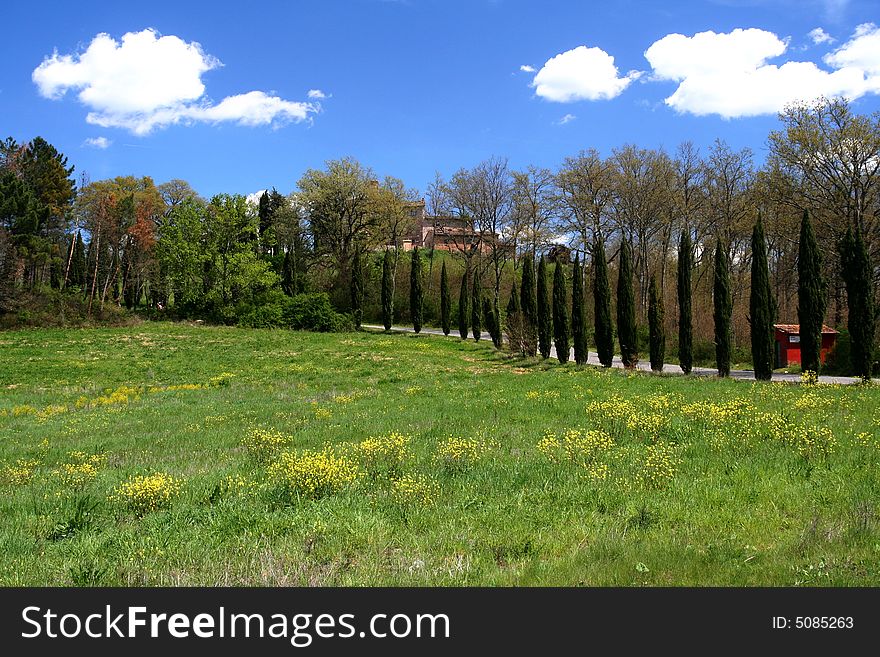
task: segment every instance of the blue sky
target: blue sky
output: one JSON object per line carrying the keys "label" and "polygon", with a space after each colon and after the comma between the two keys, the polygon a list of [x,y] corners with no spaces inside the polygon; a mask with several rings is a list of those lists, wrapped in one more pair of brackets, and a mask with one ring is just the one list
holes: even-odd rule
{"label": "blue sky", "polygon": [[247,193],[272,186],[287,194],[306,169],[343,156],[352,155],[380,175],[396,175],[423,193],[437,170],[446,177],[491,156],[507,156],[515,169],[532,164],[554,168],[566,157],[591,146],[606,154],[627,143],[672,150],[688,139],[705,151],[716,138],[754,150],[758,163],[764,158],[767,133],[779,125],[774,112],[788,97],[839,93],[853,97],[857,112],[872,113],[880,106],[880,5],[862,0],[780,0],[648,1],[380,0],[261,2],[151,2],[145,3],[10,3],[4,9],[6,29],[0,44],[0,132],[22,141],[43,135],[94,181],[118,175],[149,175],[158,183],[181,177],[206,197],[220,192]]}

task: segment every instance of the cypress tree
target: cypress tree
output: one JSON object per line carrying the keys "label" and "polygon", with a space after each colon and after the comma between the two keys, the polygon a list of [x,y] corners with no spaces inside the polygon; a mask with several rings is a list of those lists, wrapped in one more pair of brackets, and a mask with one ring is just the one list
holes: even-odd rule
{"label": "cypress tree", "polygon": [[467,339],[469,326],[468,317],[469,312],[468,301],[468,272],[466,268],[462,275],[458,308],[458,324],[460,336],[462,340]]}
{"label": "cypress tree", "polygon": [[293,265],[292,249],[288,249],[285,254],[282,264],[282,275],[281,286],[284,293],[288,296],[293,296],[295,293],[295,273]]}
{"label": "cypress tree", "polygon": [[84,245],[81,236],[78,231],[75,237],[73,256],[72,256],[68,280],[69,285],[83,287],[85,280],[86,265]]}
{"label": "cypress tree", "polygon": [[391,329],[393,321],[393,301],[392,268],[391,251],[386,249],[383,259],[381,297],[383,326],[387,332]]}
{"label": "cypress tree", "polygon": [[515,281],[512,286],[511,293],[506,309],[506,325],[510,349],[524,355],[524,351],[522,342],[523,320],[520,302],[520,295],[517,290]]}
{"label": "cypress tree", "polygon": [[569,340],[569,320],[567,308],[567,294],[564,271],[562,263],[557,261],[555,265],[553,288],[553,328],[554,342],[559,362],[564,364],[568,361],[570,353]]}
{"label": "cypress tree", "polygon": [[584,302],[583,270],[578,256],[576,256],[573,271],[572,296],[572,313],[571,322],[575,362],[579,365],[585,364],[588,359],[588,351]]}
{"label": "cypress tree", "polygon": [[798,259],[798,316],[800,336],[801,362],[802,371],[820,372],[821,335],[827,303],[827,285],[822,273],[821,257],[807,211],[804,211],[800,228]]}
{"label": "cypress tree", "polygon": [[440,288],[440,302],[441,324],[444,335],[448,336],[451,330],[451,302],[446,265],[445,258],[441,269]]}
{"label": "cypress tree", "polygon": [[666,338],[664,320],[665,322],[665,311],[662,296],[658,287],[655,274],[650,277],[649,292],[649,306],[648,310],[649,328],[649,348],[651,369],[656,372],[662,372],[665,359],[665,346]]}
{"label": "cypress tree", "polygon": [[719,377],[729,377],[731,354],[731,316],[732,308],[728,259],[720,238],[717,239],[714,260],[713,291],[714,318],[716,355],[716,361]]}
{"label": "cypress tree", "polygon": [[471,327],[474,339],[477,343],[481,339],[482,327],[481,321],[482,315],[481,301],[482,297],[481,285],[478,268],[476,266],[474,269],[472,285],[471,320]]}
{"label": "cypress tree", "polygon": [[551,348],[552,332],[553,322],[549,288],[546,269],[546,264],[544,256],[542,256],[538,266],[537,289],[538,337],[538,345],[541,356],[545,359],[549,357]]}
{"label": "cypress tree", "polygon": [[595,316],[594,320],[595,332],[595,338],[599,361],[605,367],[611,367],[613,358],[613,333],[611,315],[611,293],[604,244],[601,240],[597,239],[593,248],[593,258],[595,270],[593,283]]}
{"label": "cypress tree", "polygon": [[350,290],[352,314],[356,330],[360,330],[362,321],[363,313],[362,309],[363,303],[363,291],[364,287],[363,280],[363,274],[360,248],[356,248],[353,258],[351,282]]}
{"label": "cypress tree", "polygon": [[523,355],[534,356],[538,345],[538,322],[537,297],[535,277],[534,260],[532,254],[525,254],[523,258],[523,264],[522,281],[520,291],[520,305],[522,313],[522,322],[521,339]]}
{"label": "cypress tree", "polygon": [[621,356],[624,367],[630,369],[635,367],[638,361],[637,333],[635,313],[635,303],[633,289],[633,282],[632,265],[629,245],[624,239],[621,243],[617,291],[617,314],[618,336],[621,352]]}
{"label": "cypress tree", "polygon": [[693,354],[692,350],[693,340],[692,315],[691,277],[693,266],[693,256],[691,240],[688,232],[683,229],[680,239],[678,253],[677,278],[677,291],[679,314],[679,343],[678,348],[680,365],[684,374],[688,374],[692,371]]}
{"label": "cypress tree", "polygon": [[753,230],[751,242],[752,256],[751,275],[750,310],[751,344],[754,375],[757,380],[771,380],[774,361],[774,345],[773,308],[765,239],[760,213]]}
{"label": "cypress tree", "polygon": [[495,309],[494,304],[488,296],[484,296],[482,301],[483,313],[486,326],[495,348],[501,348],[501,340],[500,319],[499,314]]}
{"label": "cypress tree", "polygon": [[872,285],[872,269],[869,256],[860,229],[853,230],[849,227],[841,245],[841,258],[842,272],[846,286],[848,310],[848,326],[851,342],[851,365],[855,374],[866,381],[870,379],[873,362],[873,345],[876,319],[875,315]]}
{"label": "cypress tree", "polygon": [[423,311],[422,274],[420,251],[417,246],[412,252],[410,276],[410,313],[415,333],[419,333],[422,327]]}

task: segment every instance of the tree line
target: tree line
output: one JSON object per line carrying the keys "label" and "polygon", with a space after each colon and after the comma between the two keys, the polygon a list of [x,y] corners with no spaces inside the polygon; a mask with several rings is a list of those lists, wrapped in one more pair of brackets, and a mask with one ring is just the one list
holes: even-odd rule
{"label": "tree line", "polygon": [[[562,244],[570,249],[577,264],[562,277],[567,297],[593,294],[593,302],[567,307],[573,342],[578,325],[604,358],[609,335],[625,338],[622,356],[644,344],[659,355],[665,342],[644,327],[660,324],[680,362],[709,343],[740,356],[756,349],[753,326],[763,318],[753,304],[755,276],[771,301],[771,317],[790,323],[800,312],[800,270],[811,256],[821,271],[813,292],[825,301],[825,320],[839,328],[850,322],[853,343],[874,345],[869,322],[851,323],[850,315],[862,316],[875,306],[880,244],[878,173],[880,166],[880,117],[860,115],[844,100],[824,100],[791,106],[779,115],[780,127],[768,135],[768,157],[759,169],[749,149],[735,150],[720,139],[704,154],[687,142],[671,153],[627,144],[604,157],[591,148],[565,159],[555,171],[537,167],[511,171],[506,160],[497,157],[434,180],[422,195],[392,176],[382,180],[352,157],[306,171],[289,196],[270,189],[253,202],[240,195],[220,194],[205,200],[181,179],[157,185],[149,178],[124,177],[77,184],[66,158],[40,137],[22,145],[9,138],[0,145],[0,312],[14,312],[27,292],[47,288],[78,292],[92,313],[109,304],[250,325],[270,324],[288,313],[289,299],[307,293],[325,294],[331,311],[348,314],[352,321],[391,319],[435,323],[467,301],[470,330],[477,321],[493,335],[509,324],[504,315],[530,315],[542,294],[551,302],[557,286],[543,290],[504,307],[516,279],[518,298],[540,275],[541,255],[548,265]],[[413,207],[423,195],[430,215],[449,218],[464,228],[447,241],[455,260],[424,252],[425,307],[421,316],[414,316],[397,281],[414,272],[414,264],[404,257],[403,241],[416,229]],[[756,268],[755,223],[759,214],[767,265],[765,282]],[[802,254],[804,211],[814,236],[815,254]],[[529,327],[522,339],[539,346],[548,324]],[[632,276],[632,287],[611,295],[608,280]],[[438,293],[436,262],[446,268],[446,297]],[[715,321],[730,315],[730,334],[716,336]],[[676,313],[662,311],[689,295],[691,301]],[[448,290],[459,275],[459,296]],[[692,313],[691,307],[715,309],[713,313]],[[726,267],[727,285],[715,274]]]}

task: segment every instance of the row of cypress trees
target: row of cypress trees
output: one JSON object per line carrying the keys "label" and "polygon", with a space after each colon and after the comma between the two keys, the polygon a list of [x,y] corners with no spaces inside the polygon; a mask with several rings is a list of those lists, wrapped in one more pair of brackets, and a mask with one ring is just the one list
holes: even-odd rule
{"label": "row of cypress trees", "polygon": [[[512,346],[524,355],[535,356],[536,349],[544,359],[551,355],[551,338],[560,363],[568,362],[572,337],[575,363],[587,363],[588,351],[585,303],[584,269],[578,255],[573,263],[571,316],[568,309],[565,268],[557,263],[554,271],[551,304],[546,261],[542,255],[535,275],[534,257],[525,254],[520,288],[514,283],[507,309],[507,326]],[[841,268],[847,291],[853,366],[858,376],[870,378],[875,320],[871,263],[860,231],[848,230],[840,245]],[[827,284],[823,277],[821,257],[806,210],[800,226],[798,265],[798,307],[802,370],[819,372],[822,327],[827,304]],[[752,232],[751,287],[749,313],[753,366],[756,380],[770,380],[775,358],[773,327],[777,315],[771,289],[765,234],[760,214]],[[731,319],[732,307],[728,252],[719,236],[715,245],[713,275],[713,316],[715,328],[716,365],[720,376],[729,376],[731,360]],[[493,302],[482,293],[478,270],[462,277],[458,308],[458,330],[464,340],[470,331],[477,342],[482,338],[483,322],[496,348],[501,346],[501,320]],[[617,328],[622,361],[626,368],[636,367],[638,356],[631,249],[625,240],[620,246],[617,291]],[[593,246],[594,333],[600,364],[610,368],[614,352],[611,319],[611,294],[604,244],[598,239]],[[694,264],[692,243],[688,231],[682,231],[678,248],[677,287],[679,318],[679,362],[684,373],[690,373],[693,363],[691,276]],[[662,371],[665,358],[664,306],[655,275],[649,283],[649,345],[651,370]],[[423,317],[422,267],[419,249],[413,249],[410,273],[410,313],[416,334],[421,330]],[[362,316],[363,280],[360,251],[353,258],[351,301],[355,323],[359,329]],[[447,336],[451,330],[452,301],[445,260],[440,275],[441,328]],[[383,324],[388,331],[391,327],[391,255],[387,251],[383,260],[382,293]]]}

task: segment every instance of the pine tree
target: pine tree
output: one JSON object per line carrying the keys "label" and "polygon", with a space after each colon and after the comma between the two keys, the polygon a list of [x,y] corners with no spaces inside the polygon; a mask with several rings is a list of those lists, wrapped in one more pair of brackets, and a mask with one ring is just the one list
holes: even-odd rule
{"label": "pine tree", "polygon": [[415,333],[419,333],[422,327],[423,311],[422,272],[420,251],[417,247],[412,250],[410,277],[410,313]]}
{"label": "pine tree", "polygon": [[458,324],[460,336],[462,340],[467,339],[469,326],[468,317],[469,313],[468,276],[468,272],[466,268],[462,276],[460,288],[460,292],[458,308]]}
{"label": "pine tree", "polygon": [[444,259],[441,270],[440,287],[440,298],[441,328],[447,337],[451,330],[451,303],[446,264]]}
{"label": "pine tree", "polygon": [[559,362],[563,364],[567,363],[570,354],[569,339],[569,320],[567,306],[567,293],[564,270],[561,262],[557,262],[555,266],[553,288],[553,326],[554,342]]}
{"label": "pine tree", "polygon": [[731,356],[731,319],[732,307],[728,259],[720,238],[717,239],[714,259],[713,292],[716,361],[719,377],[729,377]]}
{"label": "pine tree", "polygon": [[617,292],[617,314],[618,336],[621,352],[621,357],[624,367],[630,369],[635,367],[638,361],[637,330],[636,324],[632,266],[629,244],[625,240],[621,242]]}
{"label": "pine tree", "polygon": [[872,277],[873,271],[861,230],[857,228],[855,233],[849,226],[841,245],[841,267],[846,287],[848,310],[848,326],[851,342],[851,365],[855,374],[866,381],[870,379],[873,365],[873,347],[876,318],[874,308]]}
{"label": "pine tree", "polygon": [[482,309],[481,304],[482,294],[480,277],[478,268],[476,266],[474,269],[472,284],[471,321],[471,327],[474,339],[477,343],[481,339],[482,327]]}
{"label": "pine tree", "polygon": [[760,380],[771,380],[775,352],[774,343],[773,314],[772,292],[770,284],[766,245],[760,213],[753,230],[751,243],[752,255],[751,273],[750,316],[752,356],[755,379]]}
{"label": "pine tree", "polygon": [[802,371],[819,372],[822,332],[827,302],[827,285],[822,273],[821,256],[809,218],[807,211],[804,211],[801,224],[798,257],[798,316],[800,336],[801,362]]}
{"label": "pine tree", "polygon": [[50,287],[53,289],[60,289],[63,281],[63,261],[60,249],[57,244],[51,246],[50,255]]}
{"label": "pine tree", "polygon": [[352,315],[356,330],[360,330],[363,316],[363,293],[364,287],[362,263],[360,248],[356,248],[353,258],[352,265],[351,287],[350,285]]}
{"label": "pine tree", "polygon": [[611,314],[611,293],[604,244],[601,240],[596,240],[593,249],[593,258],[595,271],[593,283],[595,318],[594,316],[595,338],[599,361],[605,367],[611,367],[613,359],[613,332]]}
{"label": "pine tree", "polygon": [[538,321],[537,298],[534,261],[532,254],[525,254],[522,259],[523,264],[522,281],[520,291],[520,305],[522,313],[522,335],[521,339],[523,355],[534,356],[538,345]]}
{"label": "pine tree", "polygon": [[588,349],[584,301],[583,270],[578,256],[576,256],[573,271],[572,296],[572,313],[571,322],[575,362],[579,365],[585,364],[588,360]]}
{"label": "pine tree", "polygon": [[693,266],[693,257],[691,240],[688,232],[683,229],[680,239],[678,253],[677,280],[677,291],[679,314],[679,343],[678,348],[680,365],[684,374],[688,374],[692,371],[693,354],[692,350],[693,340],[692,312],[691,277]]}
{"label": "pine tree", "polygon": [[666,340],[665,325],[665,311],[662,296],[658,287],[655,274],[650,277],[649,292],[649,306],[648,310],[649,328],[649,345],[651,369],[656,372],[662,372],[665,359],[665,344]]}
{"label": "pine tree", "polygon": [[536,301],[537,305],[538,321],[538,344],[540,353],[543,359],[548,358],[550,354],[553,329],[552,310],[550,300],[550,294],[547,276],[545,258],[542,256],[539,263],[538,269]]}
{"label": "pine tree", "polygon": [[390,250],[386,250],[383,257],[382,278],[381,294],[382,314],[383,324],[386,331],[391,329],[393,321],[393,293],[392,270],[392,258]]}
{"label": "pine tree", "polygon": [[506,325],[509,344],[511,351],[518,352],[524,355],[523,342],[522,343],[523,320],[520,302],[520,295],[514,282],[512,286],[510,297],[506,309]]}

